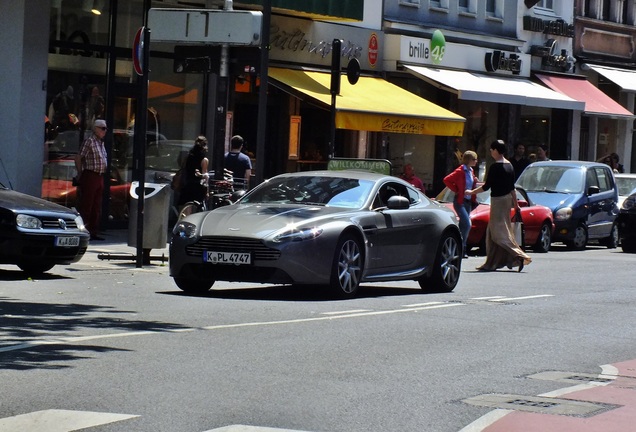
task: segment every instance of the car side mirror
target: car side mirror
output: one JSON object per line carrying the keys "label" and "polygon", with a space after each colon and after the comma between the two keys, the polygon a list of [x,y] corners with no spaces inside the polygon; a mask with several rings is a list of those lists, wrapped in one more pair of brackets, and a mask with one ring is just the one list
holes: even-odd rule
{"label": "car side mirror", "polygon": [[387,204],[387,208],[390,209],[407,209],[410,207],[410,203],[409,199],[398,195],[389,198]]}
{"label": "car side mirror", "polygon": [[590,196],[596,194],[600,192],[600,188],[597,186],[590,186],[587,191],[587,195]]}

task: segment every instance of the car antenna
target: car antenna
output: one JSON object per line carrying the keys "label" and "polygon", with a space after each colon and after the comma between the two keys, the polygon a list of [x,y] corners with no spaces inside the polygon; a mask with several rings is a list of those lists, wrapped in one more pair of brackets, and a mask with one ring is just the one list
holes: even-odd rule
{"label": "car antenna", "polygon": [[0,158],[0,163],[2,166],[2,168],[9,184],[10,189],[13,190],[13,187],[9,176],[5,166],[1,157]]}

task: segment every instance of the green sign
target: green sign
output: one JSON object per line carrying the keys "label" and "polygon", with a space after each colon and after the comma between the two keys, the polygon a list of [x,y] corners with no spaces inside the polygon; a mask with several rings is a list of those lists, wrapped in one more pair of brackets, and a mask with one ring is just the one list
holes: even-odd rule
{"label": "green sign", "polygon": [[430,44],[431,53],[431,57],[433,61],[433,63],[437,65],[441,64],[445,51],[445,38],[443,34],[440,30],[435,30],[432,36]]}
{"label": "green sign", "polygon": [[354,159],[334,158],[329,160],[327,168],[334,171],[341,170],[350,170],[365,171],[388,175],[391,175],[391,164],[388,160],[374,159]]}

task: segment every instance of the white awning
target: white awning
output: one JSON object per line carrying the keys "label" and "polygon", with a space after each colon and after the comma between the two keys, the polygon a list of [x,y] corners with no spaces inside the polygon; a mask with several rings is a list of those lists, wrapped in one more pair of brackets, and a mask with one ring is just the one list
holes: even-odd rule
{"label": "white awning", "polygon": [[540,107],[583,111],[586,103],[571,98],[541,85],[524,78],[511,78],[488,76],[462,71],[440,69],[420,66],[404,65],[405,69],[435,86],[456,94],[460,100],[467,100],[513,104]]}
{"label": "white awning", "polygon": [[629,92],[636,92],[636,71],[632,70],[622,69],[605,66],[587,64],[591,69],[603,76],[617,85],[624,91]]}

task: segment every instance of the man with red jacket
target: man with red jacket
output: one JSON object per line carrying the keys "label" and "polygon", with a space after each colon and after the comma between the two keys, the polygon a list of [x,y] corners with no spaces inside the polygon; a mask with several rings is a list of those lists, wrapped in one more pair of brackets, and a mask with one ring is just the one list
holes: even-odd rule
{"label": "man with red jacket", "polygon": [[463,153],[461,165],[443,179],[444,184],[455,194],[453,205],[455,211],[459,218],[459,226],[462,237],[463,251],[463,257],[467,259],[467,241],[471,226],[470,213],[473,207],[473,203],[476,204],[476,195],[466,195],[464,191],[474,189],[478,180],[474,173],[473,168],[476,164],[478,160],[477,154],[469,150]]}

